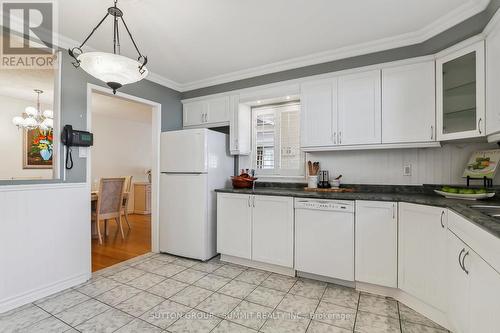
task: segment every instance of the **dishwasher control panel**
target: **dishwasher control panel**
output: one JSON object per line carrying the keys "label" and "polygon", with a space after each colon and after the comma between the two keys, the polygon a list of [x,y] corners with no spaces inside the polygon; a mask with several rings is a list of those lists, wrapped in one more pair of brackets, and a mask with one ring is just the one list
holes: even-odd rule
{"label": "dishwasher control panel", "polygon": [[304,199],[296,198],[295,201],[295,209],[304,209],[317,210],[338,211],[342,211],[351,213],[354,212],[354,202],[347,201],[327,200],[308,199]]}

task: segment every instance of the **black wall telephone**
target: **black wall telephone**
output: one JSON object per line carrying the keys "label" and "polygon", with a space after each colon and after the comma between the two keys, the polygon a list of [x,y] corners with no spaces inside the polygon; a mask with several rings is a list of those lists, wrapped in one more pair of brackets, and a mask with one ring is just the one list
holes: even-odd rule
{"label": "black wall telephone", "polygon": [[62,143],[66,146],[66,169],[72,169],[73,166],[72,151],[71,147],[77,146],[78,147],[89,147],[93,145],[93,134],[89,132],[85,131],[73,130],[72,125],[65,125],[62,132],[61,138]]}

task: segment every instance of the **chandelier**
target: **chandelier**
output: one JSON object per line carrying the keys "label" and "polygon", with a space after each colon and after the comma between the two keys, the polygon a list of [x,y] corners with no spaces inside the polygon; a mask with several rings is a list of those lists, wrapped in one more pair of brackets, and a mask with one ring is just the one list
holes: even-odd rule
{"label": "chandelier", "polygon": [[[112,89],[114,94],[116,94],[116,90],[120,88],[124,85],[140,81],[147,76],[148,71],[145,66],[148,61],[146,56],[142,55],[128,27],[123,18],[123,11],[117,7],[117,0],[114,0],[114,7],[109,7],[106,14],[83,42],[80,46],[72,48],[68,50],[70,56],[74,59],[73,64],[76,68],[80,67],[90,75],[106,83]],[[110,14],[113,18],[113,53],[99,52],[83,52],[82,48]],[[121,21],[138,54],[137,60],[120,55],[120,44],[119,21]]]}
{"label": "chandelier", "polygon": [[21,116],[17,116],[12,119],[13,124],[20,128],[25,128],[31,130],[38,128],[43,131],[52,130],[53,128],[53,120],[54,114],[52,110],[47,110],[41,111],[40,102],[40,95],[44,92],[38,89],[34,89],[34,91],[37,95],[37,101],[36,108],[32,106],[26,107],[24,112]]}

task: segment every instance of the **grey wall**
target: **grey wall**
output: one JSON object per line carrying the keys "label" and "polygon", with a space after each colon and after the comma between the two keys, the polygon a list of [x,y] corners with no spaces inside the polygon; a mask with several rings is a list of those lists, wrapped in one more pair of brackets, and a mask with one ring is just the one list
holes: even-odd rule
{"label": "grey wall", "polygon": [[[61,127],[67,124],[72,125],[74,129],[85,130],[87,126],[87,83],[92,83],[98,85],[105,86],[105,84],[100,82],[84,72],[83,70],[74,68],[71,63],[71,59],[66,50],[62,50],[63,57],[62,61],[61,86]],[[152,82],[147,80],[143,80],[135,84],[128,85],[120,89],[121,92],[139,97],[160,103],[162,107],[162,131],[176,130],[182,128],[182,114],[181,93]],[[86,182],[86,159],[80,159],[78,156],[78,150],[76,147],[73,153],[74,167],[70,170],[66,170],[66,178],[65,182]],[[15,181],[1,180],[0,185],[25,184],[54,183],[60,182],[63,180],[39,180]],[[64,165],[61,165],[61,176],[64,170]],[[60,154],[63,154],[63,146],[61,148]]]}
{"label": "grey wall", "polygon": [[422,43],[354,57],[283,71],[212,86],[184,92],[181,99],[185,99],[246,88],[289,80],[348,69],[404,59],[433,54],[449,47],[457,43],[480,33],[484,28],[500,6],[500,0],[491,0],[486,9],[482,12]]}

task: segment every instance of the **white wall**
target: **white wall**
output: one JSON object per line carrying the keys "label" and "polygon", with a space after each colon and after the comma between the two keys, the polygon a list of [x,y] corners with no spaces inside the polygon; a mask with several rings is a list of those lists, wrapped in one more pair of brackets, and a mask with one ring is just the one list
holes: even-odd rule
{"label": "white wall", "polygon": [[[321,168],[330,171],[330,178],[343,174],[342,182],[352,184],[381,184],[404,185],[439,184],[465,184],[465,180],[461,176],[468,160],[473,152],[479,150],[499,148],[497,144],[477,143],[454,143],[445,144],[440,148],[401,149],[324,152],[306,153],[306,160],[319,161]],[[240,161],[240,168],[251,168],[250,158],[241,156]],[[403,168],[404,164],[411,164],[412,170],[411,176],[403,176]],[[498,173],[493,183],[500,184],[500,177]]]}
{"label": "white wall", "polygon": [[[53,169],[23,169],[23,131],[12,124],[12,117],[21,115],[26,107],[35,105],[34,100],[25,100],[4,96],[0,96],[0,133],[1,157],[2,163],[0,163],[0,179],[53,179]],[[51,108],[51,105],[42,105],[42,107]]]}
{"label": "white wall", "polygon": [[[465,180],[461,177],[467,162],[473,152],[478,150],[499,148],[496,144],[467,144],[446,144],[439,148],[403,149],[394,150],[350,151],[308,154],[307,159],[320,162],[321,167],[329,170],[332,176],[343,175],[342,182],[356,184],[396,184],[409,185],[432,184],[465,184]],[[412,176],[403,176],[403,168],[404,164],[412,164]]]}
{"label": "white wall", "polygon": [[[142,113],[142,116],[133,116],[134,104],[121,105],[118,100],[116,104],[104,103],[93,104],[92,115],[92,131],[94,135],[94,144],[92,148],[91,167],[91,178],[94,188],[98,183],[99,179],[105,177],[133,176],[133,182],[143,182],[148,180],[145,171],[152,168],[152,111],[150,107],[147,113],[138,109],[136,113]],[[127,106],[127,112],[117,113],[111,108]],[[133,194],[129,201],[129,211],[133,210]]]}
{"label": "white wall", "polygon": [[89,189],[86,184],[48,184],[46,185],[30,185],[0,186],[0,195],[1,229],[0,236],[0,313],[4,312],[83,282],[90,278],[91,270],[91,253],[90,206]]}

